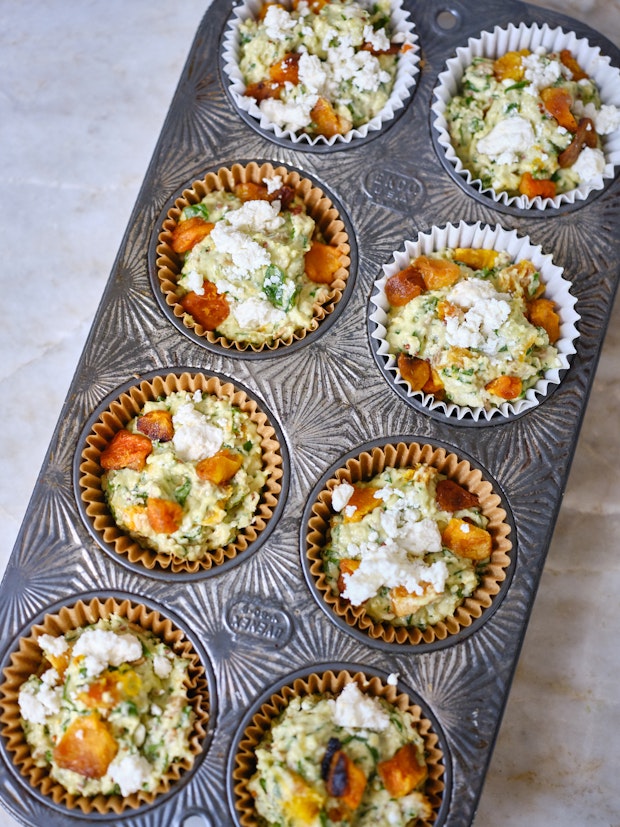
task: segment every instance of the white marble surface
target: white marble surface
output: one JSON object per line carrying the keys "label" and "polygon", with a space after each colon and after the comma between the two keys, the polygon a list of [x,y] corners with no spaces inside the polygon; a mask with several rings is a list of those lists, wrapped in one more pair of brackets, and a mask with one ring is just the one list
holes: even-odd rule
{"label": "white marble surface", "polygon": [[[0,572],[6,565],[80,354],[194,34],[208,3],[197,0],[165,5],[142,0],[24,0],[12,2],[0,2],[0,198],[3,218],[2,321],[0,328],[0,386],[3,472],[0,476]],[[620,568],[616,552],[620,530],[620,420],[619,416],[620,310],[617,306],[610,325],[562,507],[498,741],[475,823],[476,827],[620,827],[620,709],[618,689],[620,650],[617,644]],[[582,19],[620,45],[620,0],[547,0],[535,3]],[[0,827],[16,823],[0,809]]]}

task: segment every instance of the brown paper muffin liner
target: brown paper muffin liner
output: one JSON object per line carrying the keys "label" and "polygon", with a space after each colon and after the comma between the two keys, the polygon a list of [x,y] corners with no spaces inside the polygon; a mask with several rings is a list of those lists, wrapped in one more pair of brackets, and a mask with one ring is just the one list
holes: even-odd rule
{"label": "brown paper muffin liner", "polygon": [[[4,680],[0,687],[1,707],[0,723],[7,750],[20,774],[45,796],[49,796],[55,805],[64,806],[72,810],[79,809],[84,813],[119,814],[128,809],[150,804],[160,795],[169,791],[173,786],[192,766],[196,756],[202,751],[208,725],[210,705],[206,674],[197,654],[180,629],[156,611],[126,599],[120,602],[113,598],[101,599],[96,598],[87,603],[80,600],[74,605],[62,607],[57,614],[46,615],[41,623],[33,626],[28,636],[22,637],[12,655],[10,664],[4,671]],[[187,685],[188,700],[195,714],[194,726],[190,738],[190,747],[193,758],[179,761],[170,767],[156,789],[150,792],[139,791],[129,796],[99,794],[91,797],[70,793],[50,776],[47,769],[35,765],[21,725],[18,701],[19,689],[31,674],[42,672],[44,657],[37,643],[38,637],[43,634],[58,636],[106,618],[114,614],[126,618],[137,631],[147,631],[154,634],[171,648],[177,656],[186,658],[189,662]]]}
{"label": "brown paper muffin liner", "polygon": [[[223,383],[216,377],[189,373],[171,374],[143,381],[118,397],[94,424],[81,455],[79,482],[81,500],[95,531],[105,544],[134,564],[140,564],[151,570],[157,568],[175,573],[200,573],[236,557],[258,538],[272,517],[282,490],[283,461],[277,436],[267,417],[259,408],[257,403],[231,383]],[[103,470],[100,464],[101,453],[107,446],[116,432],[124,428],[140,411],[146,402],[180,391],[188,391],[192,393],[197,390],[227,400],[249,416],[256,425],[261,441],[263,464],[267,479],[252,523],[239,531],[234,541],[221,548],[207,551],[201,560],[185,560],[161,553],[142,545],[117,526],[108,508],[102,485]]]}
{"label": "brown paper muffin liner", "polygon": [[356,682],[364,694],[383,699],[401,710],[412,714],[414,725],[423,740],[428,773],[424,792],[431,804],[433,812],[432,819],[417,822],[417,827],[430,827],[436,820],[442,801],[445,785],[443,777],[445,771],[444,758],[438,736],[421,708],[395,686],[387,683],[377,676],[368,677],[364,673],[345,670],[337,672],[329,670],[323,673],[313,673],[306,677],[300,677],[271,696],[254,715],[242,735],[235,757],[232,774],[235,809],[242,827],[260,827],[264,824],[254,807],[254,799],[246,787],[256,768],[255,749],[267,734],[275,721],[295,697],[317,694],[336,697],[349,682]]}
{"label": "brown paper muffin liner", "polygon": [[[500,498],[478,470],[471,467],[470,463],[441,448],[413,443],[398,443],[375,448],[347,461],[326,484],[313,505],[307,531],[307,555],[310,562],[310,571],[320,594],[336,615],[344,620],[347,624],[364,632],[373,639],[392,644],[425,644],[441,641],[469,626],[489,608],[507,575],[512,545],[509,535],[510,529]],[[481,513],[488,519],[487,529],[493,538],[492,555],[475,592],[458,606],[454,615],[423,630],[417,627],[393,626],[386,622],[379,622],[367,615],[363,605],[355,606],[340,596],[333,593],[324,574],[322,552],[327,542],[330,522],[333,512],[331,508],[332,489],[341,482],[353,483],[368,480],[390,467],[405,468],[421,462],[435,468],[479,497]]]}
{"label": "brown paper muffin liner", "polygon": [[[235,164],[230,168],[223,167],[216,172],[209,172],[204,179],[196,181],[181,194],[170,208],[159,232],[156,250],[157,279],[167,305],[172,308],[175,317],[181,320],[183,325],[212,344],[229,350],[262,352],[275,350],[305,338],[309,332],[316,330],[322,320],[333,311],[342,297],[349,276],[350,258],[350,246],[344,224],[331,200],[309,180],[282,166],[274,168],[272,164],[251,162],[246,166]],[[206,330],[187,313],[181,305],[177,293],[177,283],[184,261],[172,248],[172,233],[184,208],[200,202],[207,193],[217,190],[231,191],[236,184],[252,182],[260,185],[264,178],[272,178],[280,175],[284,185],[292,188],[303,201],[307,212],[314,220],[326,242],[338,249],[342,265],[336,272],[325,301],[314,305],[312,322],[309,328],[296,330],[290,337],[259,344],[230,340],[213,331]]]}

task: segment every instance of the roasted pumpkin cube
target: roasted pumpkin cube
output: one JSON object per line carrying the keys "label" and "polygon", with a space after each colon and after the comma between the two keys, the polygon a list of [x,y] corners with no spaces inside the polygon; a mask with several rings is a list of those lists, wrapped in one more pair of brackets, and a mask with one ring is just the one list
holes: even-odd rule
{"label": "roasted pumpkin cube", "polygon": [[147,458],[151,453],[153,448],[151,440],[145,434],[133,433],[125,429],[116,433],[110,443],[102,452],[100,458],[101,467],[106,470],[116,470],[127,468],[138,471],[143,470]]}
{"label": "roasted pumpkin cube", "polygon": [[486,530],[461,519],[452,517],[442,533],[442,543],[456,555],[478,561],[485,560],[491,556],[492,548],[492,535]]}
{"label": "roasted pumpkin cube", "polygon": [[268,81],[264,80],[249,84],[248,84],[244,92],[244,96],[251,97],[255,99],[259,103],[263,100],[272,98],[275,99],[279,99],[283,88],[283,86],[270,80]]}
{"label": "roasted pumpkin cube", "polygon": [[203,284],[204,295],[200,295],[192,291],[183,296],[180,302],[183,309],[198,323],[206,330],[216,330],[219,325],[223,323],[230,313],[229,305],[225,295],[218,293],[216,285],[206,279]]}
{"label": "roasted pumpkin cube", "polygon": [[407,795],[418,787],[427,779],[427,769],[425,765],[419,763],[415,746],[411,743],[407,743],[397,750],[393,757],[378,763],[377,768],[380,777],[385,787],[392,797],[399,798]]}
{"label": "roasted pumpkin cube", "polygon": [[432,258],[423,255],[418,257],[413,261],[413,265],[421,272],[425,285],[428,290],[436,290],[453,285],[460,279],[461,275],[460,267],[454,262],[446,259]]}
{"label": "roasted pumpkin cube", "polygon": [[134,698],[139,694],[142,685],[142,681],[138,673],[131,668],[122,670],[105,670],[91,683],[87,691],[80,693],[79,698],[82,703],[89,708],[100,711],[113,709],[122,700]]}
{"label": "roasted pumpkin cube", "polygon": [[431,583],[425,583],[421,595],[412,592],[408,592],[404,586],[397,586],[392,588],[389,593],[392,613],[397,617],[405,617],[413,614],[421,608],[429,604],[437,597],[437,593]]}
{"label": "roasted pumpkin cube", "polygon": [[174,429],[171,412],[166,410],[153,410],[137,418],[136,426],[137,430],[149,437],[151,441],[167,442],[173,439],[174,433]]}
{"label": "roasted pumpkin cube", "polygon": [[50,653],[46,653],[46,659],[50,664],[50,666],[56,670],[61,679],[62,679],[71,659],[71,649],[68,649],[61,654],[57,655]]}
{"label": "roasted pumpkin cube", "polygon": [[118,750],[118,745],[106,722],[102,721],[95,712],[75,719],[69,726],[53,751],[53,759],[60,768],[70,770],[88,778],[100,778],[106,774],[109,765],[114,758]]}
{"label": "roasted pumpkin cube", "polygon": [[341,799],[342,804],[353,812],[359,807],[366,787],[367,779],[365,774],[343,750],[337,750],[330,759],[326,782],[327,791],[330,796]]}
{"label": "roasted pumpkin cube", "polygon": [[556,194],[556,183],[550,179],[544,178],[534,178],[530,172],[524,172],[521,177],[519,184],[519,192],[527,197],[532,199],[536,197],[549,198],[555,198]]}
{"label": "roasted pumpkin cube", "polygon": [[437,482],[436,489],[436,500],[440,509],[451,512],[474,508],[478,508],[480,504],[478,496],[466,489],[456,482],[450,479],[442,479]]}
{"label": "roasted pumpkin cube", "polygon": [[242,201],[244,202],[252,200],[270,200],[268,190],[266,185],[249,181],[236,184],[233,189],[234,194]]}
{"label": "roasted pumpkin cube", "polygon": [[524,76],[524,68],[522,64],[522,57],[529,55],[530,51],[526,48],[518,51],[510,51],[494,61],[493,70],[496,80],[501,81],[507,79],[518,81],[522,80]]}
{"label": "roasted pumpkin cube", "polygon": [[319,97],[317,102],[311,111],[310,116],[316,128],[317,133],[329,138],[342,133],[343,131],[340,120],[331,103],[323,97]]}
{"label": "roasted pumpkin cube", "polygon": [[179,222],[173,230],[171,244],[172,248],[176,253],[181,254],[189,251],[198,243],[211,233],[214,224],[205,220],[199,216],[195,216]]}
{"label": "roasted pumpkin cube", "polygon": [[224,447],[214,455],[199,461],[196,466],[196,472],[199,478],[204,481],[208,481],[216,485],[224,485],[232,479],[242,465],[242,457],[238,454]]}
{"label": "roasted pumpkin cube", "polygon": [[301,55],[297,53],[287,53],[281,60],[274,64],[269,69],[269,73],[270,79],[274,82],[282,84],[288,82],[296,86],[299,81],[298,66]]}
{"label": "roasted pumpkin cube", "polygon": [[485,385],[485,389],[491,393],[506,400],[517,399],[521,394],[523,389],[523,385],[522,381],[519,377],[507,375],[502,375],[492,380]]}
{"label": "roasted pumpkin cube", "polygon": [[540,90],[540,96],[542,100],[546,111],[555,118],[559,125],[574,133],[577,129],[577,122],[571,110],[573,104],[573,100],[572,96],[568,90],[564,88],[551,86]]}
{"label": "roasted pumpkin cube", "polygon": [[445,389],[439,374],[435,368],[431,367],[430,376],[427,382],[423,385],[422,390],[423,392],[434,396],[438,399],[443,399],[445,396]]}
{"label": "roasted pumpkin cube", "polygon": [[360,560],[347,558],[340,560],[339,565],[340,574],[338,578],[337,584],[339,592],[341,593],[345,591],[346,587],[344,576],[353,574],[360,565]]}
{"label": "roasted pumpkin cube", "polygon": [[496,250],[480,248],[455,248],[453,252],[454,258],[459,261],[475,270],[492,269],[495,265],[499,254]]}
{"label": "roasted pumpkin cube", "polygon": [[555,304],[552,300],[544,298],[538,298],[529,302],[527,306],[527,317],[532,324],[543,328],[547,333],[551,344],[554,344],[560,338],[560,318],[558,314],[555,310]]}
{"label": "roasted pumpkin cube", "polygon": [[421,271],[413,265],[409,266],[388,278],[385,285],[385,289],[386,297],[390,305],[397,307],[403,306],[426,291],[426,285]]}
{"label": "roasted pumpkin cube", "polygon": [[340,252],[337,248],[314,240],[305,255],[305,272],[310,281],[315,283],[328,284],[332,282],[337,271],[341,266]]}
{"label": "roasted pumpkin cube", "polygon": [[412,391],[420,391],[431,379],[431,367],[429,362],[402,352],[398,355],[397,365],[401,376],[410,386]]}
{"label": "roasted pumpkin cube", "polygon": [[[381,505],[382,499],[375,497],[375,493],[379,490],[376,486],[360,486],[354,485],[354,490],[345,508],[344,522],[358,522],[375,508]],[[352,506],[356,509],[349,517],[347,514],[347,509]]]}
{"label": "roasted pumpkin cube", "polygon": [[325,802],[325,794],[309,784],[297,773],[291,773],[292,779],[292,788],[283,790],[283,807],[289,819],[288,823],[303,825],[314,823]]}
{"label": "roasted pumpkin cube", "polygon": [[164,499],[155,497],[148,497],[147,502],[147,515],[150,526],[156,533],[170,534],[174,533],[180,527],[183,515],[183,510],[180,504],[174,501]]}
{"label": "roasted pumpkin cube", "polygon": [[560,59],[564,66],[566,66],[571,72],[573,81],[577,81],[588,78],[588,74],[583,70],[573,55],[571,51],[572,50],[564,49],[560,51]]}

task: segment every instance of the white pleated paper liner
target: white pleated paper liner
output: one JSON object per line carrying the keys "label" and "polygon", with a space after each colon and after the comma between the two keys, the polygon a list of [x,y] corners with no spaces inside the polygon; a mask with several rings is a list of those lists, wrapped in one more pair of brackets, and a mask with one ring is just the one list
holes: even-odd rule
{"label": "white pleated paper liner", "polygon": [[540,46],[550,53],[568,49],[581,67],[595,83],[599,91],[602,104],[620,106],[620,70],[611,64],[610,58],[602,54],[599,46],[592,46],[589,41],[561,28],[550,28],[547,24],[527,26],[523,22],[517,26],[510,24],[505,28],[495,27],[493,31],[482,32],[479,38],[469,38],[467,47],[457,47],[456,56],[447,61],[445,70],[439,75],[431,108],[438,142],[455,171],[467,183],[495,201],[509,207],[541,210],[559,207],[586,199],[593,190],[603,189],[606,181],[614,178],[616,168],[620,163],[620,129],[601,137],[606,162],[603,174],[588,182],[584,182],[574,189],[551,198],[536,197],[532,199],[524,195],[515,196],[483,186],[482,181],[464,167],[452,144],[445,113],[449,101],[460,92],[460,86],[465,70],[476,57],[498,58],[510,51],[528,49],[533,52]]}
{"label": "white pleated paper liner", "polygon": [[[400,394],[415,407],[420,407],[458,421],[472,421],[482,424],[493,419],[514,418],[537,406],[560,382],[563,374],[569,367],[570,358],[575,352],[575,342],[579,335],[576,326],[580,318],[575,309],[576,299],[570,292],[570,283],[563,275],[563,269],[554,264],[550,255],[542,253],[541,247],[532,245],[528,236],[519,236],[515,230],[507,230],[498,225],[494,226],[461,222],[457,225],[448,224],[443,227],[433,227],[429,232],[420,234],[415,241],[406,240],[403,249],[394,253],[393,261],[383,266],[384,276],[376,281],[369,303],[370,335],[376,343],[375,349],[377,360],[384,368],[384,372],[397,388]],[[510,254],[514,263],[524,259],[532,262],[537,268],[546,287],[544,297],[554,301],[561,321],[559,340],[555,343],[560,364],[558,368],[550,370],[520,399],[503,403],[499,406],[491,408],[459,406],[449,401],[441,401],[422,391],[412,391],[408,383],[401,377],[397,365],[397,354],[391,353],[385,337],[389,306],[385,292],[385,285],[388,278],[408,266],[412,259],[444,249],[457,247],[492,249]]]}
{"label": "white pleated paper liner", "polygon": [[[391,39],[398,33],[403,42],[411,46],[409,50],[399,53],[397,71],[392,92],[384,108],[368,122],[344,134],[340,134],[327,138],[321,135],[313,136],[282,128],[268,119],[262,112],[254,98],[244,95],[246,84],[239,68],[240,51],[239,46],[239,25],[249,18],[257,17],[265,0],[248,0],[233,9],[223,37],[221,57],[230,95],[238,109],[254,118],[261,129],[274,134],[275,138],[290,141],[301,149],[312,147],[331,147],[337,144],[348,144],[355,140],[364,138],[370,133],[380,130],[395,117],[396,112],[403,108],[412,93],[420,61],[418,41],[413,22],[409,21],[409,12],[404,9],[400,0],[392,1],[390,19]],[[362,0],[361,5],[368,5]]]}

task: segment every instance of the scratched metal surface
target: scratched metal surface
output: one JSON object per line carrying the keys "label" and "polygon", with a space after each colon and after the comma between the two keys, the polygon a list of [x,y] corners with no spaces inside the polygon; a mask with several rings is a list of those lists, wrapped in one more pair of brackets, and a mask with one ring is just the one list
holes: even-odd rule
{"label": "scratched metal surface", "polygon": [[[204,754],[173,793],[116,820],[131,827],[181,825],[187,816],[201,812],[205,826],[235,824],[228,805],[227,761],[242,718],[261,695],[290,674],[320,663],[361,665],[369,671],[397,672],[438,726],[450,770],[441,820],[447,827],[465,827],[472,822],[560,504],[618,281],[620,186],[617,179],[576,208],[549,215],[500,210],[483,197],[464,190],[435,151],[429,110],[436,78],[457,46],[484,29],[519,21],[562,25],[596,44],[619,65],[619,51],[601,35],[569,18],[508,0],[452,0],[457,26],[445,32],[435,22],[442,3],[404,1],[416,25],[423,64],[412,99],[389,127],[369,140],[331,151],[311,152],[272,141],[238,115],[224,90],[217,59],[221,33],[231,9],[230,0],[215,0],[201,23],[139,195],[37,483],[0,592],[3,667],[17,638],[46,612],[86,595],[128,594],[172,616],[187,631],[204,658],[211,681],[214,714]],[[310,491],[334,463],[366,442],[401,439],[444,443],[484,468],[505,499],[515,525],[516,552],[511,584],[486,622],[451,645],[428,651],[382,649],[341,630],[317,605],[301,570],[299,537]],[[228,376],[257,396],[281,427],[290,459],[289,492],[277,522],[264,543],[233,566],[192,581],[153,577],[103,552],[81,518],[73,487],[73,461],[83,426],[102,402],[133,377],[182,366]],[[418,412],[392,391],[374,361],[367,335],[368,300],[374,282],[393,252],[420,230],[459,220],[499,223],[541,244],[572,282],[581,318],[577,352],[559,388],[534,410],[515,420],[468,428]],[[173,193],[208,169],[250,159],[278,161],[312,176],[343,205],[355,248],[354,286],[334,321],[313,338],[287,353],[259,359],[214,352],[178,331],[164,314],[151,288],[147,254],[161,209]],[[0,796],[13,817],[28,825],[81,825],[110,819],[53,808],[18,777],[1,743]]]}

